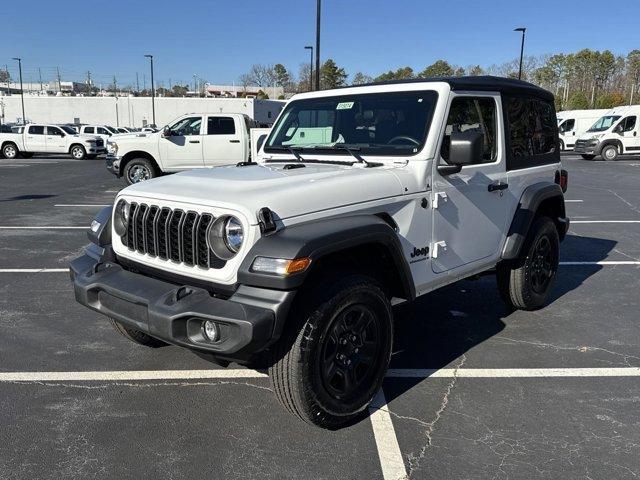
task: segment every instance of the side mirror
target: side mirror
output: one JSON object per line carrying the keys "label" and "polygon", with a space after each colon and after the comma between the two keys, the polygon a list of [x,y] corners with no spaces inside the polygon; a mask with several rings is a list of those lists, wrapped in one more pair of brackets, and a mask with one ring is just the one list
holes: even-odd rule
{"label": "side mirror", "polygon": [[165,138],[170,137],[174,134],[173,133],[167,126],[162,132],[162,137]]}
{"label": "side mirror", "polygon": [[462,132],[453,132],[450,137],[449,157],[445,164],[438,165],[438,171],[443,175],[461,172],[462,166],[475,164],[481,162],[484,143],[484,135],[480,132],[472,130]]}
{"label": "side mirror", "polygon": [[264,134],[259,136],[256,143],[257,151],[260,151],[268,135],[266,134]]}

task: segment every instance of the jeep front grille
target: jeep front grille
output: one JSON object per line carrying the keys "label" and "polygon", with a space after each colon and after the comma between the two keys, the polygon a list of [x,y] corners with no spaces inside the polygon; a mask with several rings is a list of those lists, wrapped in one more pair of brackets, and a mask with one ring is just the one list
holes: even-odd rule
{"label": "jeep front grille", "polygon": [[207,229],[216,217],[207,213],[200,214],[195,212],[143,204],[131,203],[127,231],[121,238],[123,243],[129,250],[159,258],[198,267],[220,269],[227,263],[216,256],[209,248],[206,241]]}

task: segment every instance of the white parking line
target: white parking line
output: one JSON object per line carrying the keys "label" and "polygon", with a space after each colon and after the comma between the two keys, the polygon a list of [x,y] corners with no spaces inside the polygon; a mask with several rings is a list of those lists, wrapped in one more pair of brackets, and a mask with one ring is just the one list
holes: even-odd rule
{"label": "white parking line", "polygon": [[0,269],[0,273],[58,273],[67,272],[70,270],[67,268],[55,268],[33,269],[26,269],[9,268],[5,269]]}
{"label": "white parking line", "polygon": [[592,265],[610,266],[621,265],[640,265],[640,261],[568,261],[558,263],[562,266],[571,266]]}
{"label": "white parking line", "polygon": [[600,223],[607,224],[629,224],[640,223],[640,220],[572,220],[570,225],[581,224],[596,224]]}
{"label": "white parking line", "polygon": [[566,200],[565,198],[565,203],[583,203],[583,200]]}
{"label": "white parking line", "polygon": [[399,480],[407,478],[407,472],[400,449],[395,431],[384,394],[382,390],[380,390],[369,406],[370,419],[378,452],[381,468],[384,480]]}
{"label": "white parking line", "polygon": [[245,369],[212,369],[210,370],[172,370],[150,371],[107,371],[35,372],[0,372],[0,382],[36,382],[59,381],[129,381],[152,380],[192,380],[238,378],[264,378],[268,375],[255,370]]}
{"label": "white parking line", "polygon": [[387,378],[451,378],[455,376],[459,378],[555,378],[562,377],[573,378],[596,377],[640,377],[640,367],[632,367],[604,368],[523,368],[511,369],[507,368],[497,369],[477,369],[471,368],[451,369],[390,369],[387,374]]}
{"label": "white parking line", "polygon": [[72,230],[79,229],[86,230],[89,228],[86,226],[0,226],[0,230]]}
{"label": "white parking line", "polygon": [[106,207],[111,206],[111,204],[55,204],[54,207]]}

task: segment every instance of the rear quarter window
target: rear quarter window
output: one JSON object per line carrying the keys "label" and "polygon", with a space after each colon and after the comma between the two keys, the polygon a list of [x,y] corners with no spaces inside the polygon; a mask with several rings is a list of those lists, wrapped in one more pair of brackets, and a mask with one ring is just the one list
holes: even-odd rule
{"label": "rear quarter window", "polygon": [[527,168],[541,165],[559,163],[560,159],[558,145],[558,133],[557,122],[553,102],[541,98],[526,96],[504,95],[504,99],[507,136],[507,170]]}

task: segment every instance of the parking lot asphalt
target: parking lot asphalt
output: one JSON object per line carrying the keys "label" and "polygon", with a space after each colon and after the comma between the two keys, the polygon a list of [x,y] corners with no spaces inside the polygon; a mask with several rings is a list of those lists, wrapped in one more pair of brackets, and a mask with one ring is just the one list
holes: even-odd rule
{"label": "parking lot asphalt", "polygon": [[76,304],[65,268],[87,242],[85,229],[52,227],[86,227],[101,205],[109,204],[123,184],[105,171],[103,159],[75,161],[62,157],[0,160],[0,479],[96,478],[379,479],[403,478],[556,479],[637,478],[640,474],[640,214],[640,157],[626,158],[615,163],[587,161],[569,153],[562,158],[570,176],[567,209],[573,225],[561,250],[561,265],[552,304],[537,312],[508,312],[500,301],[493,276],[459,282],[395,309],[396,336],[390,374],[370,417],[334,433],[317,429],[289,417],[276,402],[267,377],[235,365],[222,369],[177,346],[152,350],[132,344],[112,330],[105,318]]}

